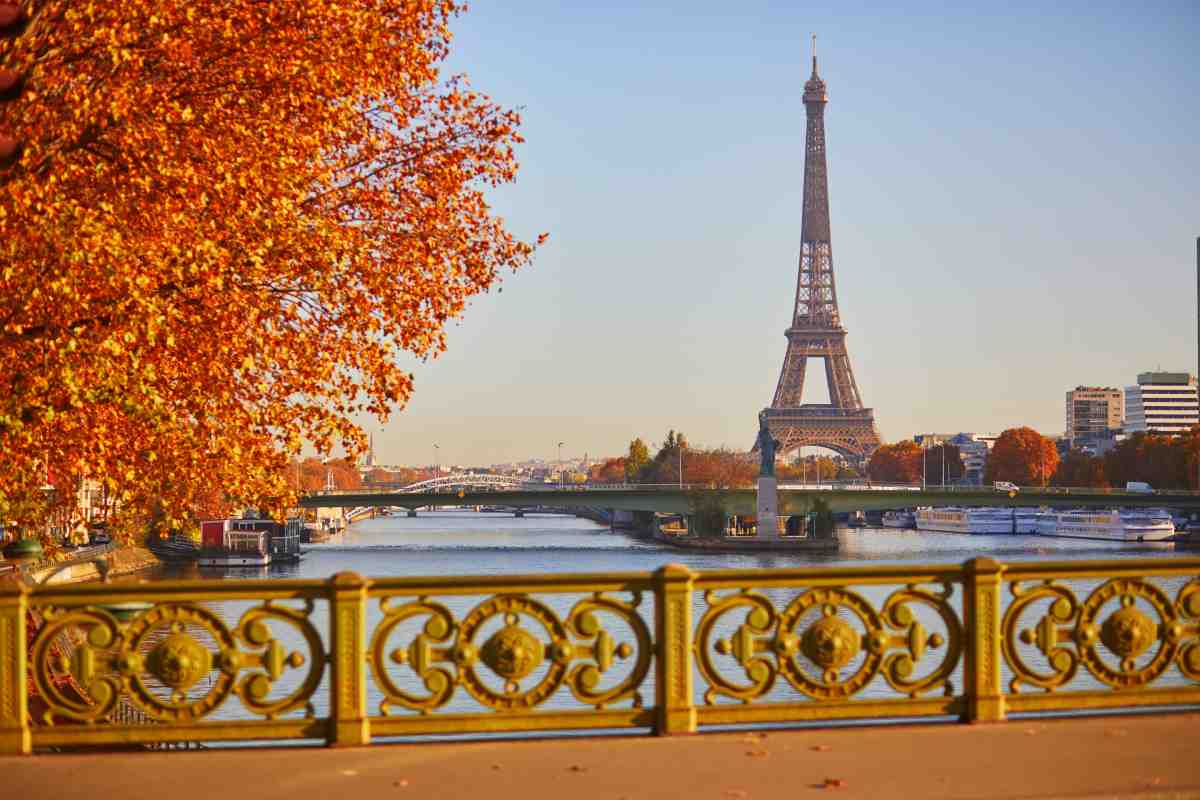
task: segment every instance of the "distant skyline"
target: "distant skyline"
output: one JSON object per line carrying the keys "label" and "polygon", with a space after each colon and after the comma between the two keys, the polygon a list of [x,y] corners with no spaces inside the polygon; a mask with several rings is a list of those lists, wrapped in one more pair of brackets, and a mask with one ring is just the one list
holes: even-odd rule
{"label": "distant skyline", "polygon": [[473,8],[457,22],[449,73],[466,72],[476,88],[524,115],[518,183],[492,194],[495,207],[522,237],[551,233],[533,264],[475,302],[450,330],[446,354],[414,367],[416,386],[411,404],[382,427],[364,419],[382,463],[432,464],[438,443],[441,463],[485,464],[556,455],[617,455],[639,435],[653,447],[673,427],[697,445],[747,449],[778,377],[795,290],[804,138],[803,90],[812,31],[830,98],[826,116],[834,264],[855,378],[886,442],[921,432],[994,431],[1025,423],[1049,434],[1062,433],[1064,392],[1078,385],[1129,385],[1148,369],[1196,372],[1195,238],[1200,232],[1200,52],[1200,17],[1191,1],[1134,6],[1100,3],[988,5],[913,4],[904,8],[842,3],[837,12],[782,3],[575,6],[514,2]]}

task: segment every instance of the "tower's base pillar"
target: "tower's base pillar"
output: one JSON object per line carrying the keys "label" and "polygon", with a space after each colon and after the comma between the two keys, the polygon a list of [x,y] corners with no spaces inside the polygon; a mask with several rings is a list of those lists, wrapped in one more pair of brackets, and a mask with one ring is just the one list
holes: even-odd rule
{"label": "tower's base pillar", "polygon": [[779,539],[778,522],[778,512],[777,479],[772,476],[760,476],[757,481],[757,497],[756,506],[757,528],[757,539]]}

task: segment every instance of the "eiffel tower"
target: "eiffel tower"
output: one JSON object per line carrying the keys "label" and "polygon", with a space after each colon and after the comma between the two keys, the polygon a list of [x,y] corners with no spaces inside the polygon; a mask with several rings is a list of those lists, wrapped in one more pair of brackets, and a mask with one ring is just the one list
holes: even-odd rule
{"label": "eiffel tower", "polygon": [[[769,430],[780,443],[778,451],[781,456],[803,446],[823,446],[861,464],[880,444],[872,409],[864,408],[851,368],[845,343],[846,331],[841,325],[834,280],[830,232],[824,117],[827,100],[826,85],[818,75],[814,36],[813,68],[803,95],[807,119],[801,246],[798,281],[792,324],[785,332],[788,344],[779,380],[772,404],[764,410]],[[803,404],[801,400],[808,358],[823,358],[830,404]]]}

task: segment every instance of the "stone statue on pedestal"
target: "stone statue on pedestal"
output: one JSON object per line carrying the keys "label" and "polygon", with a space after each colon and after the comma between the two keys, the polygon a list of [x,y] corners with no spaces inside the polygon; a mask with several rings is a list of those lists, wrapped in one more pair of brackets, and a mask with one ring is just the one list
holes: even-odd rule
{"label": "stone statue on pedestal", "polygon": [[777,450],[781,443],[772,437],[767,424],[765,412],[760,412],[759,419],[760,426],[756,444],[760,454],[760,477],[775,477],[775,458]]}

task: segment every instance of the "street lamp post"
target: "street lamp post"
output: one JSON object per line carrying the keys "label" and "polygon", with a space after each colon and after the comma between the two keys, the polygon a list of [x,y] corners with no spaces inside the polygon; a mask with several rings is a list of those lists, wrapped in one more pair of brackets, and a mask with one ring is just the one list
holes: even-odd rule
{"label": "street lamp post", "polygon": [[926,490],[927,456],[927,442],[924,436],[922,438],[922,490]]}
{"label": "street lamp post", "polygon": [[682,472],[682,444],[677,444],[678,456],[678,476],[679,488],[681,491],[683,487]]}
{"label": "street lamp post", "polygon": [[434,479],[440,477],[440,450],[439,445],[435,443],[434,445],[435,453],[435,474]]}
{"label": "street lamp post", "polygon": [[560,491],[563,487],[563,472],[561,451],[564,443],[560,441],[557,445],[558,451],[558,460],[559,482]]}

